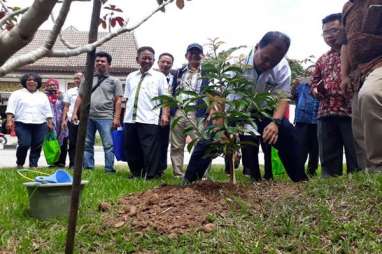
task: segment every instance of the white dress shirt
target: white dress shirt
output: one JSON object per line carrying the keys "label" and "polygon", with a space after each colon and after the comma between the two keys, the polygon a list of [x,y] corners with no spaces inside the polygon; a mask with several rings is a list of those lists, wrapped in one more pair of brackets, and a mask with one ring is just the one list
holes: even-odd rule
{"label": "white dress shirt", "polygon": [[169,92],[170,94],[171,92],[171,88],[175,77],[174,76],[172,73],[169,73],[166,77],[167,82],[168,80]]}
{"label": "white dress shirt", "polygon": [[[192,71],[189,67],[186,72],[182,75],[180,87],[186,91],[191,91],[199,93],[201,88],[202,79],[201,78],[201,71],[200,67],[198,70]],[[192,98],[192,96],[184,93],[180,93],[177,98],[181,101],[185,101],[191,98]],[[195,103],[190,103],[190,105],[195,105]]]}
{"label": "white dress shirt", "polygon": [[10,113],[14,115],[15,121],[16,121],[28,124],[41,124],[46,122],[47,118],[51,118],[53,117],[50,104],[47,96],[43,93],[37,90],[37,91],[33,93],[29,92],[25,87],[12,93],[9,98],[6,113]]}
{"label": "white dress shirt", "polygon": [[169,95],[169,90],[167,81],[165,75],[161,72],[150,69],[146,74],[142,81],[140,90],[138,96],[136,118],[137,119],[133,120],[134,103],[138,85],[141,79],[142,74],[139,70],[131,73],[127,76],[126,81],[124,97],[127,98],[126,109],[124,119],[124,123],[133,123],[137,122],[141,123],[159,125],[160,108],[153,108],[158,105],[159,101],[151,100],[155,97],[162,95]]}
{"label": "white dress shirt", "polygon": [[79,89],[78,87],[74,87],[70,89],[66,92],[66,93],[63,101],[68,104],[69,104],[69,108],[67,114],[68,119],[70,122],[73,114],[73,113],[76,100],[78,95]]}
{"label": "white dress shirt", "polygon": [[271,92],[272,94],[276,94],[280,95],[284,97],[290,97],[291,85],[291,70],[287,60],[284,58],[273,68],[264,72],[259,75],[256,71],[253,66],[253,60],[255,49],[253,49],[250,53],[248,57],[246,62],[249,67],[244,74],[247,78],[255,83],[256,88],[256,92],[262,93],[267,92]]}

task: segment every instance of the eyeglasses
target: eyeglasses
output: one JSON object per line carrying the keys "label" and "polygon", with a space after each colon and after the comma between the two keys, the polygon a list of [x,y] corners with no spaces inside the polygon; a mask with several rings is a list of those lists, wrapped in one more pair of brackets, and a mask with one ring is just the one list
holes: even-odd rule
{"label": "eyeglasses", "polygon": [[323,35],[322,33],[323,36],[329,35],[333,35],[337,34],[340,30],[341,29],[334,28],[327,30],[323,31]]}

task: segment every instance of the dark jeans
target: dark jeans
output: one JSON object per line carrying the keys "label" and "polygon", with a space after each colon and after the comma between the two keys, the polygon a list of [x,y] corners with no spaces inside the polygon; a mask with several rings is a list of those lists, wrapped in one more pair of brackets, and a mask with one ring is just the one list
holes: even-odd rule
{"label": "dark jeans", "polygon": [[16,122],[16,133],[18,140],[18,146],[16,152],[16,156],[17,160],[16,162],[18,166],[23,166],[25,162],[28,150],[30,147],[29,164],[30,167],[38,167],[38,161],[40,157],[42,146],[44,138],[47,133],[47,123],[39,124],[27,124],[20,122]]}
{"label": "dark jeans", "polygon": [[[296,136],[295,130],[292,124],[287,119],[283,119],[279,128],[279,138],[274,146],[279,152],[279,156],[291,180],[296,182],[306,180],[308,179],[304,171],[304,166],[300,152],[300,146]],[[206,157],[205,152],[209,144],[207,140],[203,140],[198,142],[191,156],[190,161],[185,174],[185,180],[191,182],[202,178],[212,159],[212,157]],[[264,129],[271,121],[270,119],[264,119],[261,121],[256,121],[261,135]]]}
{"label": "dark jeans", "polygon": [[247,136],[241,135],[240,138],[241,141],[248,142],[256,143],[256,145],[252,145],[248,144],[242,145],[241,149],[242,151],[243,173],[250,175],[253,180],[257,181],[261,181],[261,176],[258,156],[260,144],[264,154],[264,172],[265,170],[264,179],[273,179],[272,168],[271,152],[272,146],[263,142],[260,137]]}
{"label": "dark jeans", "polygon": [[160,166],[161,174],[166,170],[167,166],[167,160],[169,141],[170,129],[170,125],[169,125],[162,127],[161,125],[159,128],[159,132],[160,152]]}
{"label": "dark jeans", "polygon": [[76,146],[77,139],[78,127],[80,125],[76,125],[68,121],[69,137],[69,151],[68,149],[69,157],[69,167],[74,167],[75,160]]}
{"label": "dark jeans", "polygon": [[150,124],[136,123],[126,123],[124,126],[124,139],[126,156],[128,165],[131,172],[134,177],[143,177],[148,179],[160,176],[161,171],[160,168],[160,154],[159,131],[159,126]]}
{"label": "dark jeans", "polygon": [[317,128],[317,124],[300,123],[296,123],[295,127],[298,134],[299,139],[301,146],[301,151],[303,158],[304,164],[309,156],[307,171],[308,175],[315,175],[318,167],[318,145]]}
{"label": "dark jeans", "polygon": [[322,172],[322,176],[326,177],[329,176],[337,176],[343,174],[343,147],[345,150],[345,154],[347,165],[347,172],[350,173],[357,170],[358,166],[355,153],[351,122],[351,117],[346,117],[332,116],[328,117],[320,118],[318,122],[318,136],[320,156]]}

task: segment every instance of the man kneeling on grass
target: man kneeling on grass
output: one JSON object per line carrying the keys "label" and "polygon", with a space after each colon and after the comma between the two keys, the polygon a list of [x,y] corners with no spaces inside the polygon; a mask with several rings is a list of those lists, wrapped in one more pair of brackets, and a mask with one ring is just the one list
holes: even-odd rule
{"label": "man kneeling on grass", "polygon": [[[255,119],[262,140],[278,149],[280,158],[291,180],[296,182],[308,179],[304,171],[304,164],[301,158],[300,148],[295,131],[293,126],[284,116],[289,104],[288,99],[290,93],[291,71],[287,61],[284,57],[289,49],[290,43],[289,37],[282,33],[278,32],[268,32],[260,41],[249,55],[247,63],[250,67],[246,70],[245,74],[248,80],[252,81],[257,92],[262,93],[270,91],[273,94],[284,95],[277,106],[273,113],[273,119],[264,118],[260,121]],[[187,169],[184,180],[190,182],[201,179],[211,162],[212,158],[205,156],[208,144],[206,140],[198,142],[191,156],[190,162]],[[250,145],[242,145],[243,157],[243,164],[248,165],[254,180],[255,180],[253,171],[256,169],[250,167],[253,156],[244,156],[249,152],[243,152],[249,149],[255,149]],[[256,137],[251,137],[256,144]]]}

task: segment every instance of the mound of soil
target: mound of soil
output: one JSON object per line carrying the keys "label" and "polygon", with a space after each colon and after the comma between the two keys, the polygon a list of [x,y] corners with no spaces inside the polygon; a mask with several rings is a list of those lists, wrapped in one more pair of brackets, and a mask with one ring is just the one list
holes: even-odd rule
{"label": "mound of soil", "polygon": [[[240,206],[236,201],[238,197],[245,202],[254,212],[261,211],[263,202],[274,201],[294,195],[298,192],[298,185],[277,183],[263,183],[251,186],[232,185],[228,183],[216,183],[208,181],[203,181],[187,186],[163,186],[141,193],[136,193],[122,198],[115,208],[118,212],[107,219],[108,223],[112,223],[113,227],[119,227],[128,224],[138,231],[145,231],[151,229],[163,234],[181,234],[190,231],[201,229],[207,232],[214,230],[215,226],[208,220],[213,216],[220,216],[224,217],[229,211]],[[108,210],[113,207],[110,207],[106,204],[100,204],[100,210]]]}

